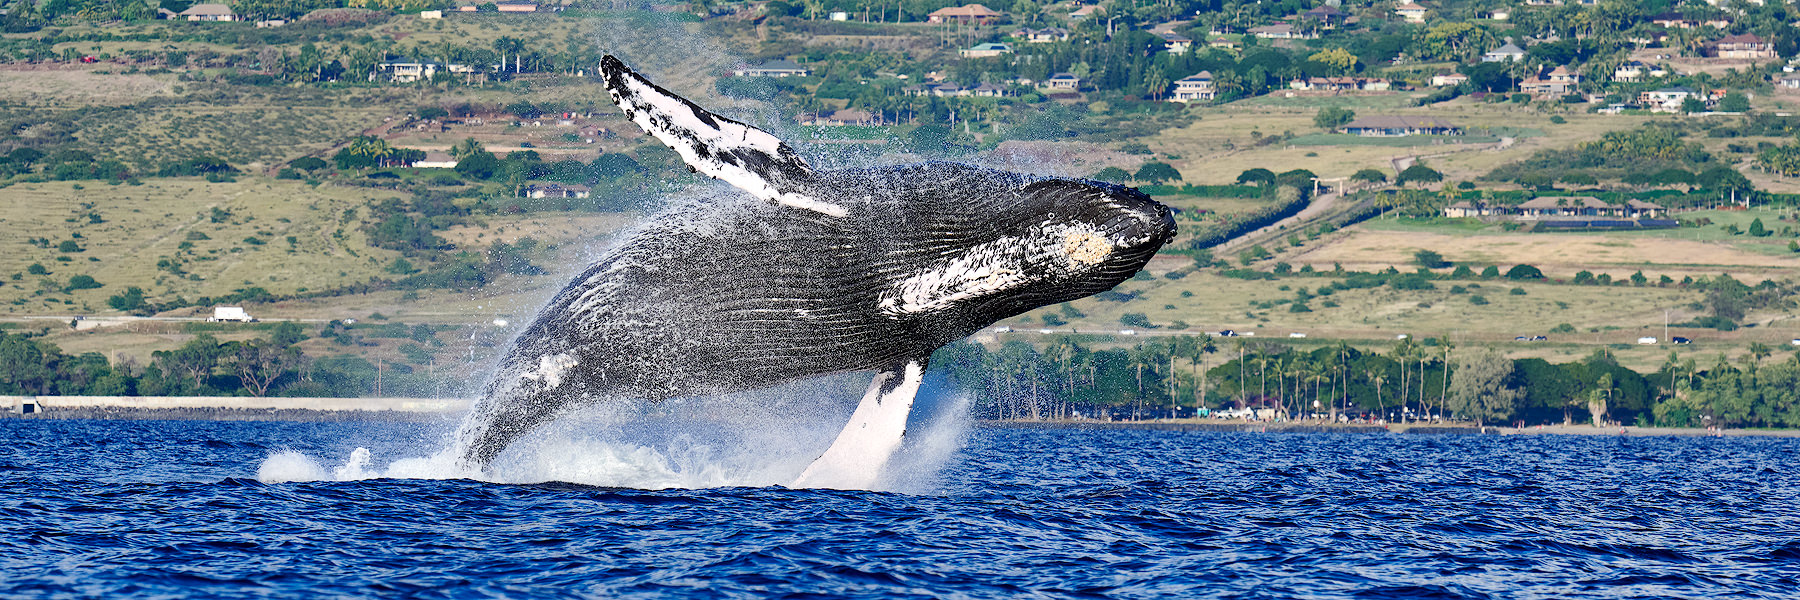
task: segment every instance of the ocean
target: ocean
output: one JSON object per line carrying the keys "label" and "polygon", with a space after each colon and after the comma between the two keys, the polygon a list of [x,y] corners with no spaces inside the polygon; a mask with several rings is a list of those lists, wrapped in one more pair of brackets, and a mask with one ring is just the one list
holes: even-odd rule
{"label": "ocean", "polygon": [[1800,441],[1793,438],[1695,438],[1228,433],[988,426],[937,427],[932,451],[913,450],[886,491],[788,489],[776,483],[805,462],[758,465],[756,453],[777,451],[769,441],[724,443],[683,433],[633,443],[588,440],[545,444],[537,456],[499,466],[513,478],[487,481],[432,475],[428,453],[442,439],[444,423],[320,423],[5,419],[0,431],[0,598],[1786,598],[1800,597]]}

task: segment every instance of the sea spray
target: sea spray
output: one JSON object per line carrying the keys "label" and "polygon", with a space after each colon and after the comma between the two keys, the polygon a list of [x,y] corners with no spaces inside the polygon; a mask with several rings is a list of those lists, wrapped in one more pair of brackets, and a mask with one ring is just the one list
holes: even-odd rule
{"label": "sea spray", "polygon": [[[656,403],[624,400],[599,403],[560,417],[555,423],[523,439],[482,473],[458,469],[452,447],[424,456],[401,458],[378,468],[383,458],[364,447],[354,448],[333,468],[325,465],[335,461],[285,450],[266,457],[258,469],[257,479],[265,483],[383,479],[470,479],[513,484],[564,482],[593,486],[644,489],[786,486],[831,443],[869,377],[864,373],[821,378],[768,389],[714,397],[670,400]],[[885,477],[873,489],[928,494],[937,488],[938,474],[963,446],[968,425],[968,396],[933,377],[915,411],[906,444],[891,460]]]}

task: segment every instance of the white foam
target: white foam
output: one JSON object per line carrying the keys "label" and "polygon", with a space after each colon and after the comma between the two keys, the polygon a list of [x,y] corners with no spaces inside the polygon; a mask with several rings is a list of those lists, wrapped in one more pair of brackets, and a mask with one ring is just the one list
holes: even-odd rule
{"label": "white foam", "polygon": [[[323,459],[290,450],[271,454],[258,467],[257,479],[265,483],[391,479],[475,479],[497,483],[524,484],[556,481],[596,486],[644,489],[787,486],[829,446],[847,419],[868,380],[867,375],[826,378],[770,390],[712,398],[668,401],[660,403],[608,402],[568,415],[515,443],[484,473],[459,470],[453,451],[447,448],[425,456],[385,458],[365,448],[356,448],[335,467],[324,466],[340,459]],[[926,494],[937,487],[937,474],[963,446],[967,424],[967,397],[957,394],[938,401],[937,409],[915,418],[901,449],[892,456],[882,477],[865,489]]]}

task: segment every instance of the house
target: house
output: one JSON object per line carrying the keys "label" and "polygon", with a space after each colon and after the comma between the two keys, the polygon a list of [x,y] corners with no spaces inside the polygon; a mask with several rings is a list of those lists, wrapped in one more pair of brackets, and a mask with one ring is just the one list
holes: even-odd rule
{"label": "house", "polygon": [[[444,64],[430,61],[417,61],[403,57],[399,57],[379,63],[376,67],[376,73],[387,72],[389,81],[403,83],[407,83],[431,79],[438,71],[446,69]],[[375,77],[372,72],[371,81]]]}
{"label": "house", "polygon": [[268,19],[266,20],[260,20],[255,22],[254,25],[257,28],[271,28],[284,26],[288,22],[284,19]]}
{"label": "house", "polygon": [[1489,11],[1485,14],[1485,18],[1496,21],[1506,21],[1510,19],[1510,10],[1503,8]]}
{"label": "house", "polygon": [[1223,36],[1215,36],[1208,41],[1208,47],[1213,48],[1218,48],[1230,50],[1235,50],[1239,47],[1239,43]]}
{"label": "house", "polygon": [[1402,116],[1370,116],[1358,118],[1340,127],[1338,131],[1348,134],[1371,137],[1395,137],[1415,135],[1462,135],[1463,129],[1448,122],[1434,117]]}
{"label": "house", "polygon": [[1332,26],[1343,24],[1348,16],[1348,14],[1333,6],[1327,5],[1322,5],[1303,12],[1299,15],[1301,19],[1309,19],[1317,21],[1327,26]]}
{"label": "house", "polygon": [[985,83],[974,88],[968,89],[969,95],[977,97],[1004,97],[1010,95],[1008,88],[998,85],[990,83]]}
{"label": "house", "polygon": [[1481,61],[1487,63],[1523,60],[1526,55],[1525,51],[1515,44],[1509,42],[1496,49],[1483,54]]}
{"label": "house", "polygon": [[1097,14],[1104,14],[1104,9],[1096,5],[1085,5],[1066,15],[1070,23],[1075,23],[1093,16]]}
{"label": "house", "polygon": [[881,125],[880,116],[865,111],[855,110],[839,110],[829,113],[811,113],[799,115],[796,119],[801,126],[828,126],[832,127],[845,126],[870,126]]}
{"label": "house", "polygon": [[586,186],[549,184],[544,186],[534,185],[525,186],[520,193],[521,197],[538,199],[547,198],[589,198],[592,189]]}
{"label": "house", "polygon": [[537,12],[539,4],[536,2],[521,0],[504,0],[495,4],[498,12],[507,13],[530,13]]}
{"label": "house", "polygon": [[928,14],[928,23],[947,23],[952,22],[964,24],[987,25],[1001,18],[1003,14],[992,10],[980,4],[971,4],[958,7],[946,7]]}
{"label": "house", "polygon": [[1416,23],[1423,23],[1428,9],[1427,7],[1411,2],[1406,2],[1399,5],[1394,8],[1394,13],[1399,16],[1407,22]]}
{"label": "house", "polygon": [[967,90],[958,85],[950,83],[933,86],[930,90],[930,95],[940,97],[957,97],[969,95]]}
{"label": "house", "polygon": [[1688,98],[1695,97],[1694,91],[1682,86],[1676,86],[1640,93],[1638,97],[1638,103],[1643,106],[1654,111],[1663,112],[1679,112],[1682,105]]}
{"label": "house", "polygon": [[1663,215],[1668,211],[1665,207],[1652,203],[1635,199],[1631,199],[1626,202],[1623,216],[1630,218],[1655,218]]}
{"label": "house", "polygon": [[1170,102],[1188,103],[1198,101],[1204,102],[1213,100],[1217,93],[1210,71],[1202,71],[1196,74],[1177,80],[1173,85],[1173,91],[1169,98]]}
{"label": "house", "polygon": [[424,159],[414,162],[411,166],[417,168],[435,168],[452,169],[456,167],[458,161],[447,153],[434,151],[427,151]]}
{"label": "house", "polygon": [[805,68],[791,61],[783,59],[778,59],[751,66],[740,66],[732,71],[733,76],[746,77],[773,77],[777,78],[794,77],[805,77],[811,74],[810,69]]}
{"label": "house", "polygon": [[1776,85],[1778,89],[1789,90],[1800,90],[1800,74],[1787,74],[1776,80]]}
{"label": "house", "polygon": [[[1633,199],[1621,205],[1611,205],[1592,197],[1580,196],[1538,197],[1515,206],[1511,206],[1481,202],[1459,201],[1444,208],[1444,216],[1451,218],[1460,218],[1511,215],[1529,219],[1568,217],[1620,217],[1634,219],[1653,219],[1664,215],[1668,209],[1654,203]],[[1648,224],[1638,223],[1640,227]]]}
{"label": "house", "polygon": [[1641,61],[1631,60],[1623,63],[1616,67],[1613,73],[1613,80],[1621,82],[1636,82],[1642,79],[1646,74],[1650,67]]}
{"label": "house", "polygon": [[1440,72],[1430,78],[1430,85],[1436,87],[1447,87],[1460,85],[1467,82],[1469,77],[1460,73],[1450,72]]}
{"label": "house", "polygon": [[424,10],[419,13],[419,18],[422,20],[433,20],[442,19],[444,11],[442,10]]}
{"label": "house", "polygon": [[1317,36],[1296,29],[1292,24],[1279,24],[1249,29],[1248,33],[1256,37],[1268,39],[1310,39]]}
{"label": "house", "polygon": [[1711,46],[1713,55],[1718,58],[1737,59],[1773,59],[1777,57],[1773,44],[1753,34],[1738,34],[1724,37],[1714,42]]}
{"label": "house", "polygon": [[1472,202],[1464,200],[1451,204],[1444,209],[1445,218],[1462,218],[1499,215],[1508,213],[1504,207],[1490,205],[1484,202]]}
{"label": "house", "polygon": [[1077,91],[1081,83],[1081,79],[1069,73],[1064,72],[1054,74],[1048,79],[1044,81],[1042,87],[1055,90]]}
{"label": "house", "polygon": [[1170,54],[1179,55],[1185,54],[1192,48],[1193,40],[1185,36],[1171,32],[1166,32],[1158,35],[1164,42],[1167,50]]}
{"label": "house", "polygon": [[1669,29],[1690,29],[1699,27],[1700,23],[1696,20],[1687,18],[1683,15],[1676,13],[1664,13],[1651,17],[1650,23]]}
{"label": "house", "polygon": [[1289,87],[1296,90],[1351,91],[1361,90],[1370,91],[1384,91],[1389,89],[1390,83],[1386,80],[1382,79],[1346,77],[1308,78],[1296,78],[1290,82]]}
{"label": "house", "polygon": [[1049,43],[1069,40],[1070,32],[1066,29],[1053,27],[1035,30],[1028,28],[1020,29],[1015,36],[1029,43]]}
{"label": "house", "polygon": [[1585,196],[1568,196],[1566,197],[1539,197],[1520,204],[1517,209],[1522,217],[1535,218],[1565,216],[1616,216],[1621,210],[1596,198]]}
{"label": "house", "polygon": [[1534,76],[1521,81],[1519,85],[1521,92],[1544,97],[1560,97],[1573,93],[1579,82],[1579,75],[1565,67],[1558,66],[1544,76]]}
{"label": "house", "polygon": [[234,12],[226,4],[205,3],[201,4],[195,4],[177,15],[188,21],[212,21],[225,22],[238,20]]}
{"label": "house", "polygon": [[1004,43],[983,43],[973,47],[959,50],[960,57],[969,58],[980,58],[993,57],[1013,53],[1012,47]]}

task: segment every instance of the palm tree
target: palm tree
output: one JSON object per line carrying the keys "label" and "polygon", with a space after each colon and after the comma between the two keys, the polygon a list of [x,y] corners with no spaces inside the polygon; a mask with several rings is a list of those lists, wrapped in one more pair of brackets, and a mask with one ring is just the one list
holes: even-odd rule
{"label": "palm tree", "polygon": [[477,141],[474,138],[470,137],[452,146],[449,152],[454,159],[461,160],[484,151],[483,146]]}
{"label": "palm tree", "polygon": [[1386,418],[1385,405],[1381,395],[1382,386],[1387,380],[1386,376],[1373,369],[1365,370],[1365,375],[1375,387],[1377,393],[1378,409],[1384,420]]}
{"label": "palm tree", "polygon": [[493,42],[494,50],[501,55],[501,71],[505,70],[506,57],[510,55],[514,56],[514,69],[517,74],[520,69],[520,62],[525,46],[522,40],[508,36],[502,36]]}
{"label": "palm tree", "polygon": [[1753,368],[1761,363],[1761,361],[1774,353],[1772,348],[1761,342],[1752,342],[1748,348],[1749,355],[1753,357],[1754,361],[1752,363]]}

